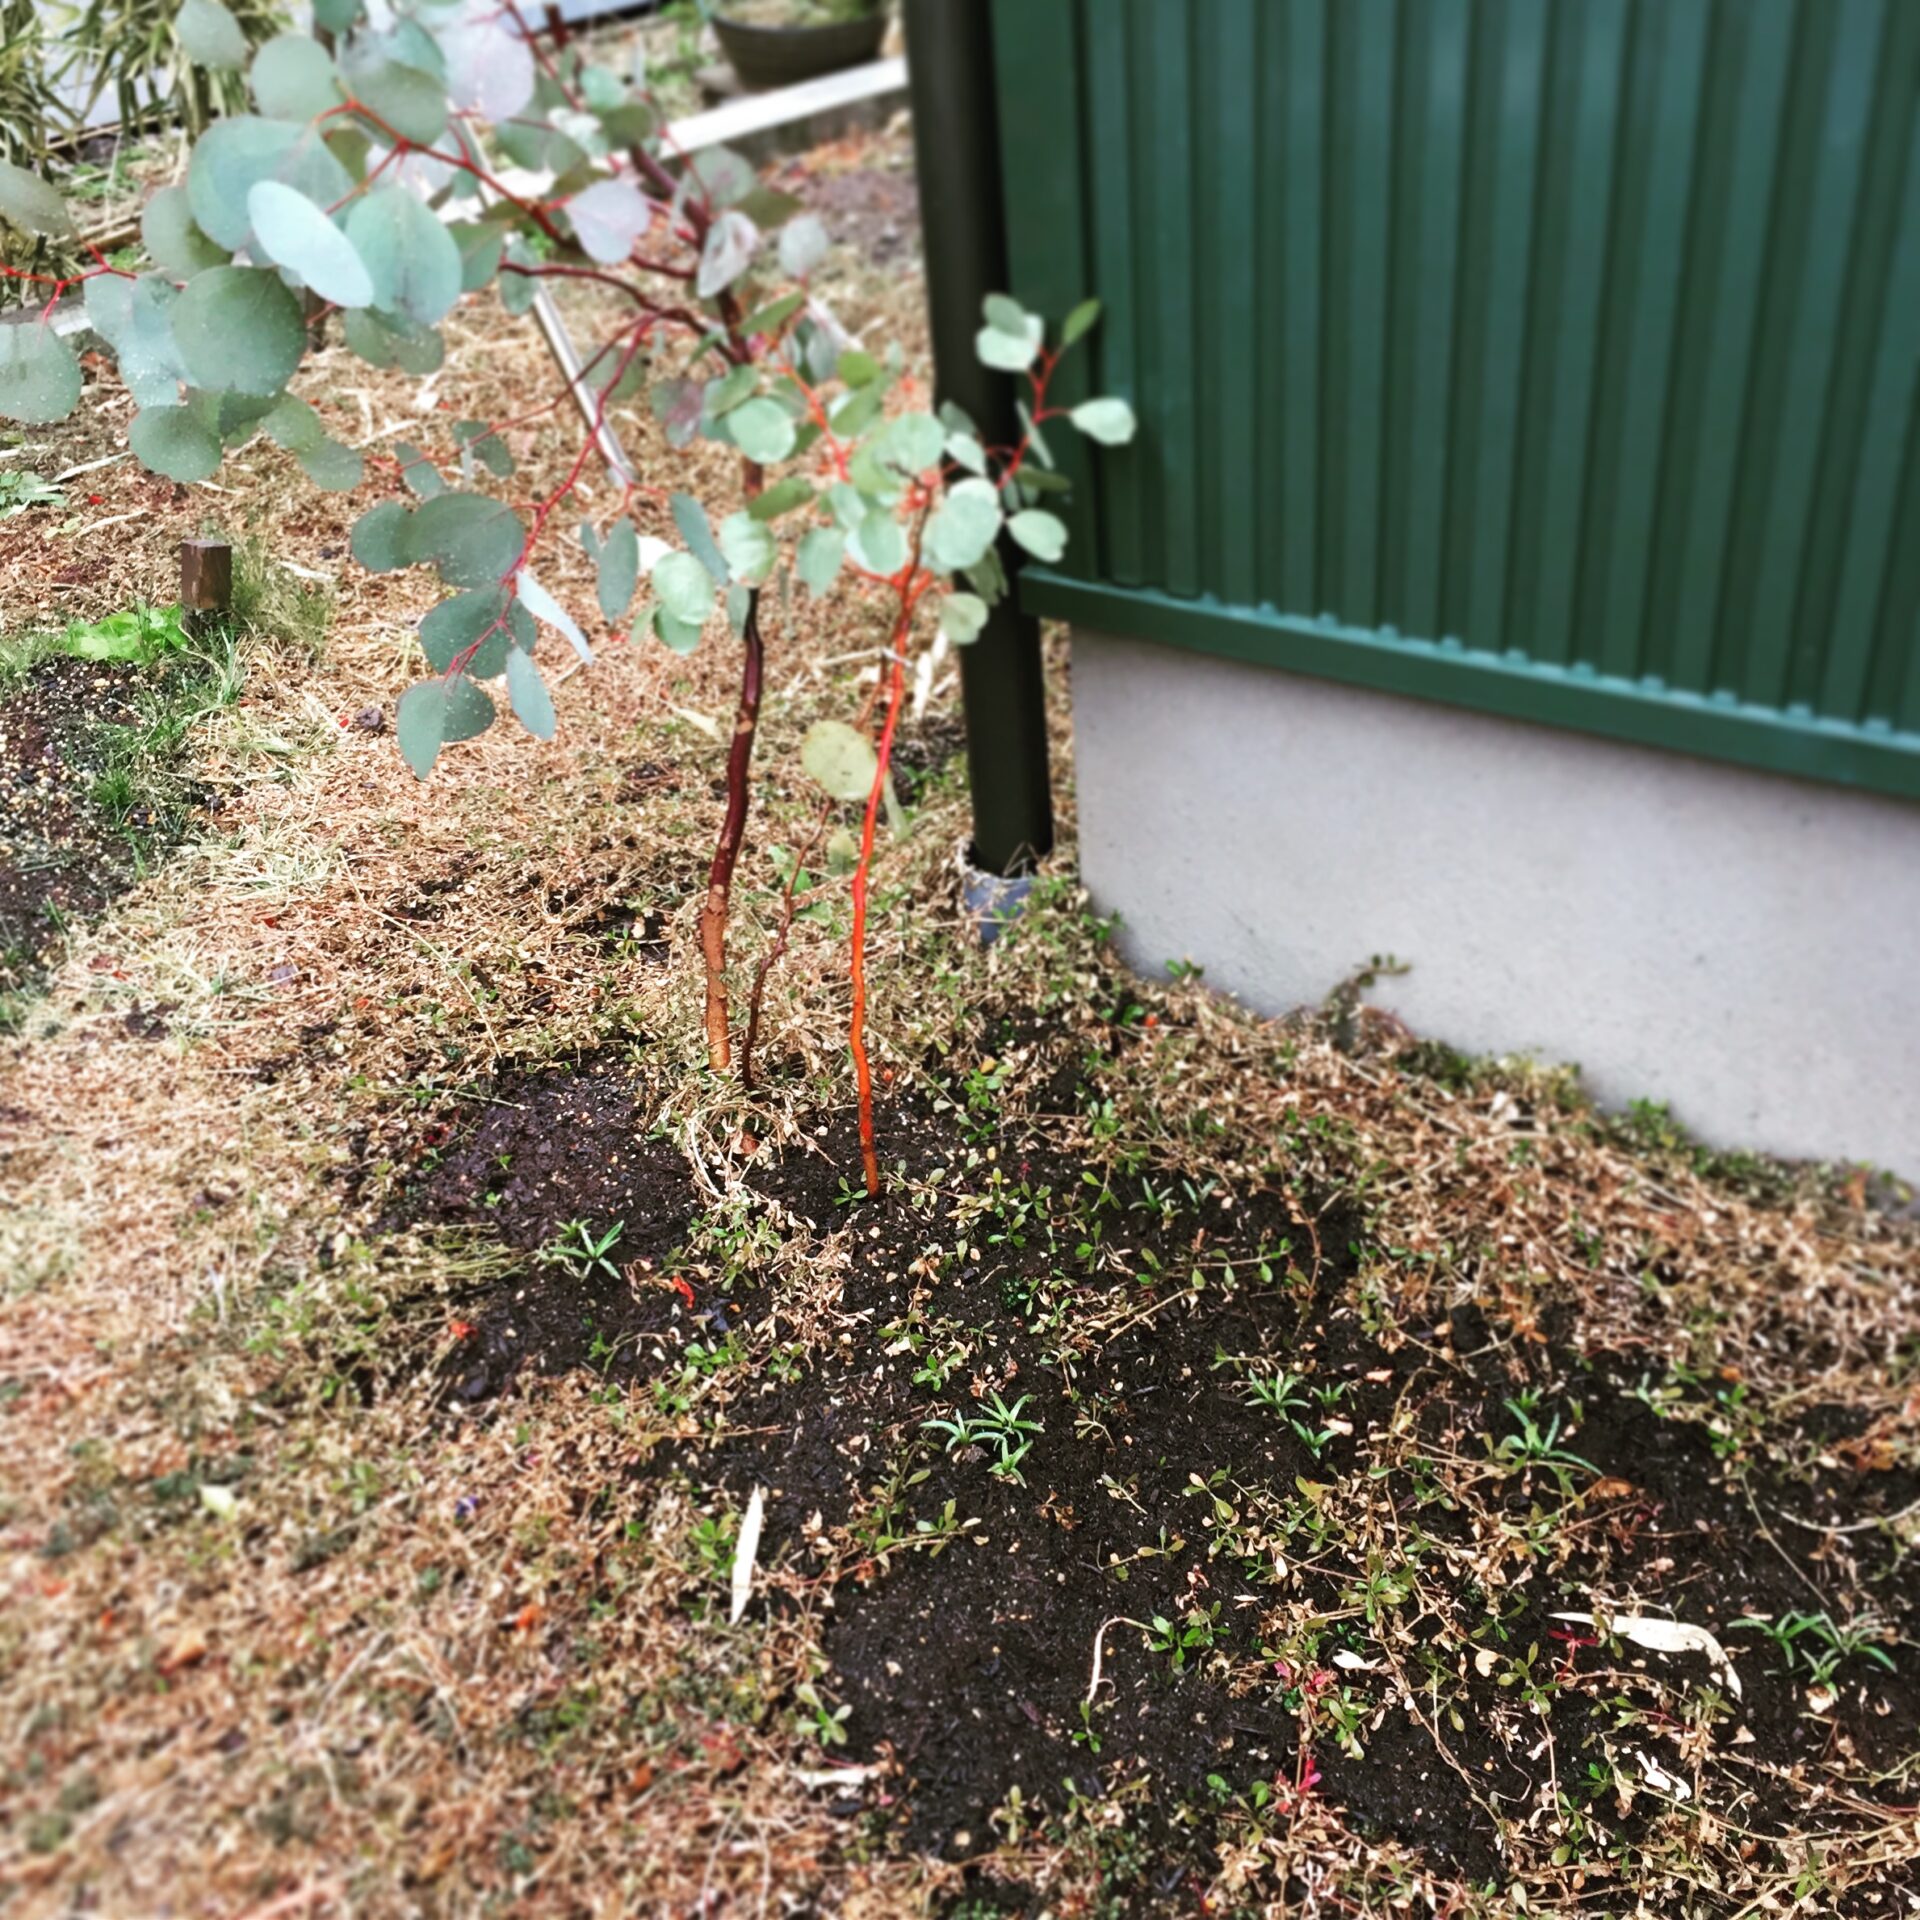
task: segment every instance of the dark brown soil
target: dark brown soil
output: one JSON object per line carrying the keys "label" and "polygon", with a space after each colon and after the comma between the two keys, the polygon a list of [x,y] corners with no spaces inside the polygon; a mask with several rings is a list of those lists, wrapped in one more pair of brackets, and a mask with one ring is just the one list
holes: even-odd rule
{"label": "dark brown soil", "polygon": [[[620,1374],[633,1373],[640,1340],[669,1328],[683,1303],[664,1261],[686,1235],[694,1193],[683,1154],[646,1136],[631,1069],[616,1060],[596,1059],[578,1065],[508,1073],[477,1098],[473,1117],[421,1117],[412,1141],[421,1169],[392,1221],[485,1226],[504,1245],[531,1257],[510,1284],[461,1307],[476,1329],[448,1364],[451,1389],[466,1401],[488,1398],[505,1388],[523,1366],[549,1373],[616,1360]],[[583,1228],[595,1243],[615,1224],[621,1230],[600,1261],[540,1260],[564,1249],[569,1231]]]}
{"label": "dark brown soil", "polygon": [[[857,1806],[905,1845],[963,1859],[991,1846],[1013,1795],[1028,1820],[1060,1815],[1072,1797],[1125,1796],[1152,1856],[1115,1911],[1180,1911],[1209,1854],[1204,1809],[1264,1790],[1285,1797],[1311,1765],[1321,1794],[1361,1828],[1416,1844],[1452,1873],[1483,1881],[1501,1869],[1492,1806],[1522,1810],[1558,1779],[1581,1784],[1647,1656],[1554,1618],[1610,1598],[1707,1626],[1732,1650],[1747,1693],[1718,1728],[1754,1762],[1753,1831],[1785,1834],[1802,1815],[1808,1774],[1836,1740],[1870,1765],[1899,1765],[1920,1708],[1910,1660],[1891,1674],[1855,1659],[1820,1713],[1745,1617],[1819,1608],[1836,1593],[1870,1593],[1893,1633],[1920,1638],[1920,1594],[1869,1529],[1834,1538],[1779,1518],[1868,1520],[1920,1498],[1916,1475],[1835,1467],[1792,1479],[1756,1458],[1736,1478],[1706,1422],[1648,1404],[1640,1356],[1569,1351],[1563,1333],[1527,1342],[1470,1302],[1434,1326],[1369,1330],[1352,1292],[1363,1226],[1336,1206],[1306,1215],[1276,1188],[1168,1196],[1151,1170],[1094,1169],[936,1083],[883,1115],[883,1156],[913,1179],[874,1204],[851,1195],[852,1117],[838,1115],[750,1183],[780,1216],[844,1238],[849,1259],[835,1313],[852,1336],[797,1374],[746,1362],[722,1427],[664,1463],[740,1504],[755,1484],[769,1494],[762,1565],[799,1555],[806,1536],[848,1528],[858,1544],[826,1617],[824,1693],[849,1707],[844,1759],[883,1765]],[[448,1139],[433,1136],[406,1206],[412,1219],[490,1223],[502,1242],[532,1254],[572,1222],[620,1223],[621,1280],[534,1267],[466,1310],[479,1326],[450,1385],[468,1400],[497,1393],[521,1366],[645,1377],[728,1324],[783,1338],[785,1305],[748,1272],[749,1304],[697,1294],[671,1266],[698,1217],[684,1156],[646,1133],[630,1067],[606,1057],[505,1079]],[[1335,1536],[1289,1576],[1330,1622],[1307,1673],[1263,1641],[1273,1574],[1234,1543],[1238,1515],[1268,1500],[1331,1499],[1392,1454],[1394,1534],[1421,1543],[1429,1585],[1392,1642],[1407,1673],[1428,1649],[1450,1674],[1457,1721],[1443,1729],[1399,1697],[1354,1595],[1376,1564]],[[1516,1431],[1515,1394],[1581,1466],[1565,1484],[1546,1465],[1518,1466],[1473,1511],[1411,1473],[1421,1459],[1487,1459]],[[1564,1554],[1497,1598],[1447,1571],[1495,1524],[1519,1534],[1552,1509],[1564,1511]],[[1038,1428],[1014,1478],[994,1475],[990,1447],[949,1445],[926,1423],[998,1395]],[[1337,1411],[1317,1444],[1246,1392],[1245,1378],[1285,1368],[1307,1377]],[[1512,1662],[1528,1660],[1552,1706],[1552,1753],[1507,1689]],[[1088,1226],[1126,1247],[1135,1278],[1117,1283],[1086,1258]],[[1351,1743],[1336,1738],[1313,1690],[1349,1687],[1356,1702]],[[1652,1815],[1589,1790],[1613,1830],[1631,1835]],[[947,1382],[928,1377],[940,1338],[945,1328],[967,1351]],[[1857,1420],[1806,1414],[1834,1460]],[[1197,1643],[1176,1653],[1161,1622],[1183,1631],[1200,1611]],[[1703,1657],[1678,1655],[1660,1669],[1712,1678]],[[1045,1102],[1075,1098],[1076,1071]],[[1097,1640],[1102,1684],[1088,1703]],[[1534,1384],[1513,1385],[1517,1352]]]}
{"label": "dark brown soil", "polygon": [[57,658],[41,662],[0,705],[0,992],[20,990],[58,939],[65,920],[94,913],[130,881],[133,870],[123,838],[90,793],[104,768],[103,727],[133,720],[132,691],[140,670],[126,665]]}
{"label": "dark brown soil", "polygon": [[837,171],[822,168],[799,180],[798,191],[810,209],[819,215],[832,239],[851,248],[871,265],[884,266],[906,262],[918,253],[920,239],[917,187],[913,171],[908,166],[895,170],[859,166]]}

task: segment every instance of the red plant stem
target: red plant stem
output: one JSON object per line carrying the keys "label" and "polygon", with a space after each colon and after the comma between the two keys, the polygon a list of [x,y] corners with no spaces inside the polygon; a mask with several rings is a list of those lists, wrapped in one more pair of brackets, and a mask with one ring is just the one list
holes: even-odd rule
{"label": "red plant stem", "polygon": [[498,272],[532,278],[562,277],[596,282],[613,288],[643,307],[648,305],[646,297],[639,289],[611,274],[567,263],[549,262],[521,262],[502,260]]}
{"label": "red plant stem", "polygon": [[510,582],[529,559],[551,515],[577,484],[591,454],[596,449],[610,394],[614,391],[634,358],[644,349],[653,320],[651,314],[634,323],[610,378],[599,391],[589,427],[588,436],[559,487],[536,505],[533,522],[519,555],[502,577],[502,585]]}
{"label": "red plant stem", "polygon": [[874,849],[877,820],[887,782],[891,752],[904,697],[907,652],[916,595],[909,581],[917,570],[917,553],[900,584],[900,606],[891,638],[892,663],[889,672],[886,713],[878,746],[876,771],[866,802],[858,862],[852,882],[853,915],[851,959],[852,1002],[849,1039],[855,1069],[859,1106],[859,1126],[866,1190],[870,1197],[877,1197],[881,1190],[874,1129],[871,1071],[864,1041],[866,1013],[865,946],[870,867]]}
{"label": "red plant stem", "polygon": [[[741,1062],[742,1085],[750,1093],[753,1089],[752,1062],[761,1021],[764,991],[771,972],[785,954],[795,913],[799,878],[827,831],[837,803],[829,796],[822,800],[809,835],[796,855],[782,894],[781,913],[775,936],[757,966],[751,994]],[[853,725],[864,732],[869,726],[884,686],[878,679],[866,697]]]}
{"label": "red plant stem", "polygon": [[[531,27],[515,0],[506,0],[504,11],[513,21],[541,69],[561,91],[570,106],[579,109],[581,102],[541,43],[541,31]],[[563,50],[566,43],[564,22],[559,22],[555,44]],[[549,14],[550,28],[555,24]]]}

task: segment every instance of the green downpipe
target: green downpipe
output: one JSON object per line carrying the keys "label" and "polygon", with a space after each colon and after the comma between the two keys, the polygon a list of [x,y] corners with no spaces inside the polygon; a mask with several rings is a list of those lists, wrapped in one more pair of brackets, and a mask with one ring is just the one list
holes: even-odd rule
{"label": "green downpipe", "polygon": [[[975,0],[904,0],[910,96],[923,229],[937,401],[952,401],[973,416],[989,443],[1011,444],[1018,436],[1009,381],[978,363],[973,344],[985,295],[1008,287],[989,8]],[[996,606],[976,641],[959,651],[976,866],[997,876],[1023,873],[1052,849],[1053,825],[1044,687],[1037,620],[1020,611],[1011,592]],[[1003,541],[1003,558],[1011,576],[1016,560]]]}

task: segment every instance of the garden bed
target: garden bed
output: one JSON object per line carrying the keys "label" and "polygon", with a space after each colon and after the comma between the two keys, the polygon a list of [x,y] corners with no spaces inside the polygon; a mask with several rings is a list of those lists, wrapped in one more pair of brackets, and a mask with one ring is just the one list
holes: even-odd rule
{"label": "garden bed", "polygon": [[[706,1071],[696,926],[732,662],[617,644],[559,688],[559,739],[463,745],[471,777],[414,782],[381,719],[408,678],[419,582],[347,566],[344,529],[379,491],[317,499],[261,445],[202,488],[150,503],[53,590],[38,560],[0,574],[0,613],[16,631],[166,599],[181,537],[255,533],[288,583],[335,597],[318,651],[282,598],[235,630],[246,686],[183,735],[178,773],[206,797],[122,894],[82,901],[0,1061],[0,1385],[7,1561],[0,1883],[22,1912],[177,1907],[221,1913],[1103,1914],[1445,1911],[1899,1914],[1920,1894],[1920,1240],[1865,1179],[1704,1155],[1654,1113],[1606,1119],[1560,1073],[1459,1059],[1345,1003],[1287,1023],[1255,1022],[1187,980],[1131,980],[1073,886],[1065,703],[1058,717],[1067,842],[1020,923],[985,950],[960,899],[966,816],[949,679],[909,722],[900,790],[913,824],[876,868],[872,1019],[885,1197],[862,1198],[845,1050],[845,881],[821,878],[772,977],[757,1091]],[[772,933],[782,867],[814,812],[794,751],[814,718],[842,714],[874,634],[799,604],[773,644],[755,859],[736,904],[743,965]],[[316,369],[314,403],[355,441],[423,432],[405,385],[335,352]],[[478,416],[539,364],[522,328],[457,320],[445,384]],[[898,140],[814,155],[796,181],[871,173],[828,197],[896,219]],[[96,376],[76,423],[40,436],[47,473],[114,452],[125,396]],[[910,313],[918,292],[876,248],[836,264],[843,316]],[[766,1515],[744,1616],[729,1618],[740,1529],[758,1490]],[[534,426],[515,451],[537,487],[569,438]],[[621,422],[651,475],[661,449],[639,416]],[[579,553],[548,584],[591,602]],[[1662,1651],[1653,1620],[1713,1636]]]}

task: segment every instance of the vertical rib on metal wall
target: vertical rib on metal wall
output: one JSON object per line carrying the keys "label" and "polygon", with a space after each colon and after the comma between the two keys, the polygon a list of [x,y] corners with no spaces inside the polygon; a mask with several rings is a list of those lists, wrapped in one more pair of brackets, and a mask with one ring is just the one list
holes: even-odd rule
{"label": "vertical rib on metal wall", "polygon": [[1081,501],[1065,571],[1082,579],[1338,626],[1602,683],[1884,738],[1920,728],[1920,4],[1886,0],[994,0],[1016,294],[1056,314],[1092,290],[1107,303],[1091,385],[1131,397],[1144,426],[1137,448],[1103,457]]}

